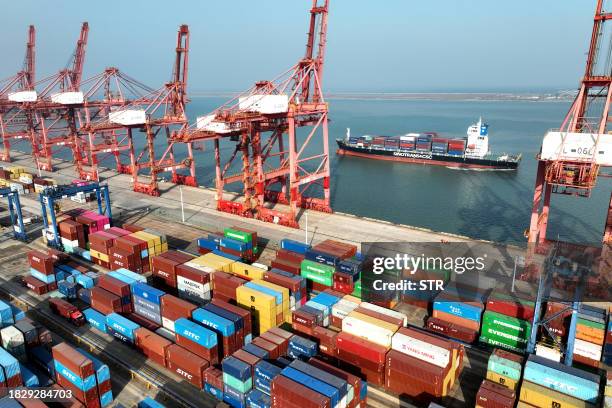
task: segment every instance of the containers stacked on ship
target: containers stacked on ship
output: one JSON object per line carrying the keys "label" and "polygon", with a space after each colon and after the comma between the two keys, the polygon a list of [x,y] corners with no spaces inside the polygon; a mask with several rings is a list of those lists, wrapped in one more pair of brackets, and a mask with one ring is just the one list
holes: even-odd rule
{"label": "containers stacked on ship", "polygon": [[595,407],[600,405],[600,376],[572,367],[567,366],[535,355],[530,355],[525,365],[520,392],[520,401],[536,406],[557,407]]}
{"label": "containers stacked on ship", "polygon": [[299,275],[302,261],[305,259],[305,253],[309,250],[311,246],[300,242],[288,239],[282,239],[280,242],[280,249],[277,250],[275,259],[271,263],[271,268],[281,270],[295,275]]}
{"label": "containers stacked on ship", "polygon": [[606,310],[583,304],[579,313],[577,322],[573,353],[573,361],[574,365],[582,365],[599,369],[602,358],[606,332],[607,315]]}
{"label": "containers stacked on ship", "polygon": [[456,284],[451,284],[446,286],[444,291],[435,298],[433,305],[433,317],[437,319],[432,324],[434,330],[445,334],[456,335],[458,340],[472,342],[478,335],[480,327],[486,293],[477,288]]}
{"label": "containers stacked on ship", "polygon": [[514,391],[518,390],[518,385],[520,381],[522,374],[523,357],[501,349],[495,349],[488,359],[486,379],[504,386]]}
{"label": "containers stacked on ship", "polygon": [[448,142],[448,150],[447,154],[454,156],[463,156],[465,152],[466,144],[466,140],[464,139],[450,139]]}
{"label": "containers stacked on ship", "polygon": [[516,395],[515,391],[491,381],[483,380],[479,389],[476,395],[476,407],[481,408],[514,408],[516,401]]}
{"label": "containers stacked on ship", "polygon": [[130,320],[116,313],[111,313],[106,316],[106,320],[107,332],[121,341],[128,344],[135,344],[135,331],[141,327],[141,326]]}
{"label": "containers stacked on ship", "polygon": [[226,228],[223,233],[223,237],[219,240],[219,251],[234,256],[238,257],[246,261],[251,262],[258,258],[259,253],[257,232],[234,226],[230,228]]}
{"label": "containers stacked on ship", "polygon": [[391,348],[386,357],[386,388],[400,394],[408,395],[415,399],[428,402],[448,395],[459,376],[462,370],[464,351],[463,346],[457,343],[417,329],[401,328],[392,338]]}
{"label": "containers stacked on ship", "polygon": [[152,273],[154,283],[164,285],[170,288],[177,288],[177,267],[192,260],[194,257],[188,254],[176,251],[168,251],[157,256],[151,257]]}
{"label": "containers stacked on ship", "polygon": [[85,356],[75,349],[65,343],[60,343],[52,348],[52,353],[56,375],[57,384],[71,391],[73,396],[87,407],[100,407],[100,402],[96,379],[96,370],[93,361]]}
{"label": "containers stacked on ship", "polygon": [[485,311],[483,316],[480,340],[485,343],[515,351],[521,352],[525,349],[529,340],[531,332],[531,328],[534,315],[534,303],[530,301],[511,295],[494,291],[488,298]]}
{"label": "containers stacked on ship", "polygon": [[399,149],[405,151],[410,151],[415,150],[416,136],[417,138],[418,134],[406,134],[408,135],[401,136],[399,137],[400,141],[399,145]]}
{"label": "containers stacked on ship", "polygon": [[428,152],[431,151],[432,147],[432,142],[433,136],[430,134],[419,134],[416,139],[416,143],[415,147],[417,151],[424,151]]}
{"label": "containers stacked on ship", "polygon": [[448,139],[440,138],[433,138],[432,141],[432,148],[431,146],[432,153],[439,154],[446,154],[448,153],[449,141]]}
{"label": "containers stacked on ship", "polygon": [[294,311],[298,308],[306,303],[308,297],[307,290],[307,282],[303,277],[278,269],[272,269],[272,270],[264,272],[263,280],[270,283],[283,287],[289,290],[289,302],[290,310]]}
{"label": "containers stacked on ship", "polygon": [[113,397],[111,380],[109,367],[87,352],[81,349],[77,349],[78,352],[93,362],[98,393],[101,407],[108,407],[113,401]]}
{"label": "containers stacked on ship", "polygon": [[176,344],[186,349],[204,359],[211,364],[217,364],[219,360],[219,353],[216,333],[201,325],[185,318],[180,318],[176,320],[174,325],[176,337]]}

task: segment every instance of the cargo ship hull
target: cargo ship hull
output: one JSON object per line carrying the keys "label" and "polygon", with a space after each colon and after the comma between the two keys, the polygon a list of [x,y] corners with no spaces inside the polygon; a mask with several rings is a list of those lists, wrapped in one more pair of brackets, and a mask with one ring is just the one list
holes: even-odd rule
{"label": "cargo ship hull", "polygon": [[418,164],[435,165],[454,168],[477,169],[510,170],[517,170],[520,161],[520,157],[512,160],[503,160],[492,158],[481,158],[440,154],[429,151],[418,151],[414,150],[410,151],[380,149],[369,147],[362,147],[350,145],[343,140],[336,140],[338,147],[336,154],[342,155],[359,157],[378,160],[382,160]]}

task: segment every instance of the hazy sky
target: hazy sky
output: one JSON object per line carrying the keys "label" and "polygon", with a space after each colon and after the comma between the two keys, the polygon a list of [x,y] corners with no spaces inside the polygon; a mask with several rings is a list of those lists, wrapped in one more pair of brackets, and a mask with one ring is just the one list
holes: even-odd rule
{"label": "hazy sky", "polygon": [[[329,91],[423,91],[516,90],[575,88],[583,72],[596,0],[437,0],[331,0],[325,85]],[[72,52],[82,20],[90,23],[90,32],[85,68],[85,78],[97,73],[107,66],[114,66],[153,87],[159,86],[170,77],[177,27],[184,22],[190,26],[191,40],[189,88],[194,91],[228,90],[233,91],[247,89],[255,80],[272,78],[295,63],[304,53],[310,0],[196,0],[170,1],[148,0],[49,1],[21,0],[3,2],[0,20],[0,78],[10,76],[20,69],[24,54],[27,25],[35,24],[37,31],[37,52],[38,78],[49,75],[66,65]]]}

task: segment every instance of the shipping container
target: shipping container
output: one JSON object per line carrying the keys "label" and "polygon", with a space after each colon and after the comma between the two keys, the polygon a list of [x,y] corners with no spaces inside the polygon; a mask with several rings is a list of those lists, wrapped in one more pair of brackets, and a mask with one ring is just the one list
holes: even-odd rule
{"label": "shipping container", "polygon": [[175,344],[166,347],[166,356],[167,368],[197,387],[199,390],[204,388],[203,376],[204,370],[209,367],[209,362],[202,358]]}

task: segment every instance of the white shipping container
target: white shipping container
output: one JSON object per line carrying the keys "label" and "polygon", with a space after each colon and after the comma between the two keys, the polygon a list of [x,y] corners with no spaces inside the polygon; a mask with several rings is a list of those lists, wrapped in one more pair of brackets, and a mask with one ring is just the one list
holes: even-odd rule
{"label": "white shipping container", "polygon": [[289,99],[287,95],[253,95],[245,97],[239,97],[239,109],[248,111],[257,112],[264,114],[274,114],[287,112],[289,105]]}
{"label": "white shipping container", "polygon": [[13,92],[8,94],[8,100],[14,102],[21,102],[19,103],[28,102],[36,102],[37,100],[37,92],[35,91],[21,91],[17,92]]}
{"label": "white shipping container", "polygon": [[394,350],[401,352],[410,356],[434,365],[445,368],[450,364],[451,353],[449,350],[428,343],[406,335],[401,333],[396,333],[393,337],[391,347]]}
{"label": "white shipping container", "polygon": [[408,321],[407,316],[403,313],[392,310],[376,305],[366,302],[362,302],[360,305],[361,307],[398,319],[402,319],[403,323],[403,326],[406,326]]}
{"label": "white shipping container", "polygon": [[11,325],[0,330],[0,336],[2,340],[2,347],[5,349],[10,349],[19,347],[24,345],[25,341],[23,333],[13,326]]}
{"label": "white shipping container", "polygon": [[175,332],[175,323],[174,321],[164,317],[162,317],[162,327],[172,332]]}
{"label": "white shipping container", "polygon": [[606,134],[569,133],[567,132],[548,132],[544,138],[540,158],[544,160],[570,160],[589,161],[594,159],[595,163],[605,166],[612,166],[612,135]]}
{"label": "white shipping container", "polygon": [[82,92],[62,92],[56,93],[51,95],[51,101],[54,103],[64,104],[68,105],[73,104],[82,104],[84,101],[84,96]]}
{"label": "white shipping container", "polygon": [[215,115],[208,115],[206,116],[202,116],[197,118],[196,123],[196,129],[200,130],[213,132],[221,134],[229,133],[233,130],[226,124],[227,123],[215,121]]}
{"label": "white shipping container", "polygon": [[353,316],[346,316],[342,322],[342,331],[343,331],[376,344],[386,347],[390,347],[391,345],[394,332],[379,326],[361,320]]}
{"label": "white shipping container", "polygon": [[561,352],[558,350],[553,349],[545,346],[541,344],[536,344],[536,350],[535,348],[536,355],[553,361],[560,362],[561,360]]}
{"label": "white shipping container", "polygon": [[359,306],[355,303],[351,302],[342,299],[334,305],[333,304],[332,311],[332,316],[343,319]]}
{"label": "white shipping container", "polygon": [[602,351],[602,346],[579,339],[575,339],[574,348],[573,353],[597,361],[601,361]]}
{"label": "white shipping container", "polygon": [[123,109],[115,111],[109,113],[109,122],[115,123],[126,126],[137,125],[142,125],[146,123],[146,114],[145,110],[141,109]]}

